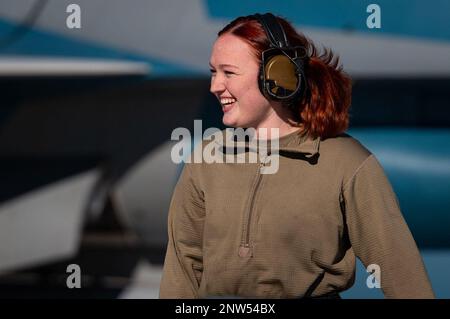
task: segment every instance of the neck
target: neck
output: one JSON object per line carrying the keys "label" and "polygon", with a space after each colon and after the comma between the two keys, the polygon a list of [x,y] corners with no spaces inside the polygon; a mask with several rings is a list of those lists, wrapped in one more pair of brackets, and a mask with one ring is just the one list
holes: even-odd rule
{"label": "neck", "polygon": [[[256,131],[256,137],[259,138],[259,129],[264,128],[267,132],[266,137],[265,134],[262,134],[261,138],[265,139],[280,138],[296,131],[303,130],[303,125],[294,121],[292,114],[288,113],[286,108],[279,107],[274,107],[273,110],[269,116],[255,127]],[[272,128],[278,128],[278,136],[272,136]]]}

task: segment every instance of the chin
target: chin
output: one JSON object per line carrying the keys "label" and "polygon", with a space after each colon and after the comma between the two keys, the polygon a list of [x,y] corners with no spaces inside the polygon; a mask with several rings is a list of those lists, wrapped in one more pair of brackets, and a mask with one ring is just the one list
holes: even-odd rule
{"label": "chin", "polygon": [[224,114],[222,121],[225,126],[234,127],[238,127],[238,121],[234,120],[236,119],[227,118],[226,114],[225,116]]}

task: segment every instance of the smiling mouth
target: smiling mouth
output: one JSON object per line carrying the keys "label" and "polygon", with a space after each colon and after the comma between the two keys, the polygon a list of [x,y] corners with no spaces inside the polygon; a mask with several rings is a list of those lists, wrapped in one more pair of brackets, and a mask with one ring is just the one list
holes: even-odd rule
{"label": "smiling mouth", "polygon": [[232,98],[224,97],[226,98],[220,98],[220,104],[221,102],[223,112],[227,112],[232,109],[235,103],[236,103],[236,99]]}
{"label": "smiling mouth", "polygon": [[224,113],[225,113],[231,110],[235,104],[237,102],[230,102],[232,103],[222,104],[222,109]]}

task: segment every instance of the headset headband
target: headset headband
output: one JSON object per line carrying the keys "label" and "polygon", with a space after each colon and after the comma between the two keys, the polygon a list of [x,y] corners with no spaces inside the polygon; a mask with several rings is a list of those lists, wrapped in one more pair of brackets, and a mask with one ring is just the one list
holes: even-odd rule
{"label": "headset headband", "polygon": [[274,15],[270,13],[267,13],[263,15],[259,14],[255,14],[251,16],[254,18],[261,24],[265,31],[272,46],[276,48],[286,48],[290,46],[283,28],[282,27]]}

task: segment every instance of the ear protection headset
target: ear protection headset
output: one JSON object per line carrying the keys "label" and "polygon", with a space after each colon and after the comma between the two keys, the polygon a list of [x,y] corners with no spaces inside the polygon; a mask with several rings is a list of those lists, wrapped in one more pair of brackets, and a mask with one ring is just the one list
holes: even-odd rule
{"label": "ear protection headset", "polygon": [[307,56],[306,49],[302,46],[291,47],[283,28],[274,15],[270,13],[263,14],[255,14],[249,17],[256,19],[262,26],[270,42],[270,48],[262,52],[261,65],[258,78],[259,88],[262,94],[273,100],[291,102],[301,97],[306,87],[306,82],[304,72],[304,67]]}

